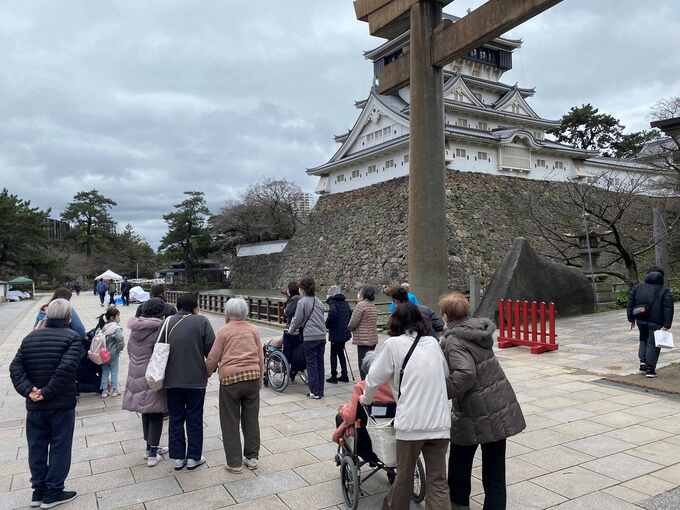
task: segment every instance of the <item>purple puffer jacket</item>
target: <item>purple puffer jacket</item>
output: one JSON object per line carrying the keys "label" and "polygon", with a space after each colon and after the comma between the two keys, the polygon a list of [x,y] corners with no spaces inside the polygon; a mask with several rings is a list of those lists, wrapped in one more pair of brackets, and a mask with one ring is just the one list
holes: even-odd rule
{"label": "purple puffer jacket", "polygon": [[123,399],[122,409],[142,413],[167,413],[167,402],[165,390],[155,391],[150,389],[145,379],[145,372],[153,351],[158,333],[163,323],[162,319],[154,318],[141,317],[129,319],[128,326],[130,333],[128,344],[129,365],[127,381]]}

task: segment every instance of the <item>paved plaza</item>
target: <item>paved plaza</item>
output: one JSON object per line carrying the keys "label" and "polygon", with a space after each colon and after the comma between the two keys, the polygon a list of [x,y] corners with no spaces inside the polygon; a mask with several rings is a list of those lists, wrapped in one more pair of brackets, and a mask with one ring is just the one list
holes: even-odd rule
{"label": "paved plaza", "polygon": [[[595,358],[585,358],[588,349],[599,352],[597,339],[633,350],[636,346],[624,324],[616,327],[614,314],[560,322],[557,333],[564,333],[565,347],[556,353],[534,356],[522,347],[499,352],[499,358],[520,399],[529,428],[508,442],[507,477],[510,509],[617,510],[680,508],[677,490],[680,482],[680,400],[603,384],[597,375],[582,369]],[[334,457],[335,447],[330,439],[337,407],[349,398],[351,385],[327,385],[324,401],[307,401],[304,386],[294,385],[281,395],[263,388],[261,410],[262,449],[259,470],[235,475],[226,471],[219,426],[217,380],[211,379],[206,399],[204,448],[208,463],[194,472],[174,472],[169,460],[152,469],[145,466],[140,417],[121,410],[121,398],[102,400],[96,395],[83,396],[78,405],[71,474],[66,488],[79,491],[80,497],[63,509],[198,510],[229,508],[235,510],[308,510],[344,508]],[[23,336],[30,330],[40,302],[0,305],[0,510],[27,508],[31,494],[24,429],[25,406],[9,381],[8,366]],[[365,484],[361,509],[378,509],[389,484],[383,475]],[[101,309],[93,294],[84,294],[72,300],[87,327],[92,327]],[[473,474],[474,508],[480,509],[483,499],[479,458]],[[122,355],[121,382],[125,382],[127,355]],[[123,308],[123,325],[133,313],[135,307]],[[276,331],[262,327],[263,337],[275,336]],[[215,329],[223,322],[220,317],[210,316]],[[587,327],[581,343],[576,337]],[[352,363],[357,363],[351,346]]]}

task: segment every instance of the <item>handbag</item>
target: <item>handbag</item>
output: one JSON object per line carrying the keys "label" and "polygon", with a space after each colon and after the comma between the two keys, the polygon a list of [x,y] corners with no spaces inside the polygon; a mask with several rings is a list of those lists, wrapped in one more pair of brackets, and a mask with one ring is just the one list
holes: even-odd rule
{"label": "handbag", "polygon": [[658,348],[670,349],[674,348],[673,336],[670,331],[661,329],[654,331],[654,335],[655,345]]}
{"label": "handbag", "polygon": [[166,318],[160,330],[150,359],[145,372],[145,379],[150,389],[157,392],[163,388],[166,370],[170,352],[170,346],[167,339],[174,329],[189,315],[185,315],[177,321],[168,332],[168,325],[171,317]]}

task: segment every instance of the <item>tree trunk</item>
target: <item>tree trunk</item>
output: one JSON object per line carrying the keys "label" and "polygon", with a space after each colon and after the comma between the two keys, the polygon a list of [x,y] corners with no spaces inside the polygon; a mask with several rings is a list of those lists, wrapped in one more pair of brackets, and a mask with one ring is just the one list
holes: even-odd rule
{"label": "tree trunk", "polygon": [[666,274],[668,274],[668,248],[667,231],[665,221],[665,210],[662,202],[658,201],[653,210],[653,237],[655,245],[655,261],[657,266],[663,269]]}

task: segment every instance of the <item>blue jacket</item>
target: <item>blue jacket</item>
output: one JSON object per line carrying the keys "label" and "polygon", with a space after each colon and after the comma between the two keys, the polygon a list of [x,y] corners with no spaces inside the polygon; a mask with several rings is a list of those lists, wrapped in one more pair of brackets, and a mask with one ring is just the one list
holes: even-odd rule
{"label": "blue jacket", "polygon": [[[83,339],[86,335],[85,328],[74,307],[72,307],[71,312],[71,322],[68,328],[74,331]],[[36,318],[35,324],[47,318],[45,310],[41,309],[38,314]]]}
{"label": "blue jacket", "polygon": [[108,289],[108,285],[104,281],[100,281],[97,285],[97,293],[100,294],[104,294],[106,293]]}
{"label": "blue jacket", "polygon": [[[411,303],[415,305],[419,305],[421,304],[415,295],[415,294],[409,291],[408,294],[408,298]],[[396,306],[393,302],[388,305],[388,310],[390,314],[394,313],[396,310]]]}

